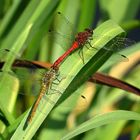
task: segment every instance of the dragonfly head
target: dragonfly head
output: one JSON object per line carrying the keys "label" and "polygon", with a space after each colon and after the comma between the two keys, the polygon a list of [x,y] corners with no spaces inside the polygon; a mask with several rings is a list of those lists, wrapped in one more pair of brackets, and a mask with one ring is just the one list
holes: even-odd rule
{"label": "dragonfly head", "polygon": [[88,28],[85,28],[85,32],[87,32],[90,38],[93,34],[93,30]]}
{"label": "dragonfly head", "polygon": [[79,32],[76,36],[75,40],[77,41],[79,45],[85,45],[83,44],[87,43],[88,40],[92,40],[93,30],[92,30],[88,28],[86,28],[83,32]]}

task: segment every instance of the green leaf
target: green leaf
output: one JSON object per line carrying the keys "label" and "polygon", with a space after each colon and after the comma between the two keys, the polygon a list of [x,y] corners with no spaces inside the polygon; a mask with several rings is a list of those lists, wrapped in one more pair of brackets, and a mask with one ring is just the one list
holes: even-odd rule
{"label": "green leaf", "polygon": [[95,22],[92,20],[95,20],[97,7],[97,1],[91,0],[83,0],[81,3],[81,9],[82,9],[80,13],[78,31],[81,31],[88,27],[92,27],[91,23],[94,24],[91,22]]}
{"label": "green leaf", "polygon": [[[9,24],[11,20],[14,15],[14,14],[18,7],[21,2],[22,1],[17,1],[15,0],[15,2],[14,0],[12,5],[8,10],[8,11],[4,17],[4,18],[1,23],[0,34],[0,38],[3,34],[5,30],[6,32],[7,27]],[[3,5],[2,3],[1,5]]]}
{"label": "green leaf", "polygon": [[[22,48],[22,47],[26,41],[29,35],[32,25],[31,23],[30,25],[26,27],[24,31],[19,35],[16,41],[15,41],[11,50],[11,52],[14,52],[16,54],[17,54],[19,53],[19,52]],[[16,55],[14,56],[13,53],[12,53],[9,53],[6,58],[6,63],[4,65],[2,69],[2,71],[10,71],[11,67],[11,65],[12,65],[14,60],[16,57]]]}
{"label": "green leaf", "polygon": [[[129,0],[117,1],[119,0],[100,0],[100,4],[101,4],[103,10],[105,10],[104,12],[106,11],[111,19],[115,20],[118,23],[122,23],[123,21],[127,21],[132,19],[136,16],[136,12],[137,13],[139,9],[140,1],[138,0],[133,1]],[[119,6],[119,11],[118,9]]]}
{"label": "green leaf", "polygon": [[72,131],[70,132],[61,139],[63,140],[67,140],[73,138],[73,137],[78,135],[82,133],[90,130],[101,126],[107,124],[121,120],[140,120],[140,114],[139,114],[135,112],[130,111],[126,111],[118,110],[120,111],[116,111],[108,113],[102,115],[98,115],[85,122],[76,128]]}
{"label": "green leaf", "polygon": [[[19,86],[19,82],[16,77],[13,77],[15,76],[9,74],[11,66],[15,58],[16,57],[12,55],[14,54],[9,53],[7,57],[6,58],[7,60],[2,69],[2,72],[0,74],[0,85],[1,93],[0,95],[2,100],[0,101],[1,103],[0,107],[3,113],[7,120],[8,120],[8,121],[10,125],[13,121],[14,120],[12,116],[7,110],[12,111],[15,104],[16,99],[18,91]],[[19,36],[15,42],[15,43],[12,48],[13,52],[18,52],[20,48],[21,47],[22,47],[26,40],[30,31],[31,27],[31,25],[25,29],[23,33]],[[13,89],[12,91],[11,93],[11,89]],[[10,98],[10,102],[9,100]]]}

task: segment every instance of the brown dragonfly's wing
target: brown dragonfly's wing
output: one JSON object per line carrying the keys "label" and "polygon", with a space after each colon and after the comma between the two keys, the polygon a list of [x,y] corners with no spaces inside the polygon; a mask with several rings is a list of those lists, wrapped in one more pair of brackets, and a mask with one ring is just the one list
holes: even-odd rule
{"label": "brown dragonfly's wing", "polygon": [[[64,92],[65,95],[62,95],[61,91],[62,90],[65,90],[61,88],[61,90],[60,89],[57,89],[57,86],[53,86],[53,88],[48,90],[50,91],[49,92],[45,92],[47,93],[45,94],[40,102],[39,110],[40,112],[44,109],[40,107],[42,107],[48,102],[55,105],[55,107],[65,108],[69,110],[74,108],[77,104],[78,102],[78,106],[77,109],[84,108],[86,105],[87,107],[87,99],[85,94],[87,86],[87,84],[85,84],[79,88],[73,93],[69,96],[66,95],[68,95],[69,94]],[[52,94],[57,94],[61,96],[67,96],[67,98],[66,98],[63,100],[62,101],[60,97],[60,99],[61,100],[56,103],[56,101],[50,98]],[[43,112],[44,114],[46,113],[44,112]]]}
{"label": "brown dragonfly's wing", "polygon": [[[0,62],[2,63],[1,70],[3,72],[7,72],[7,73],[12,75],[18,78],[18,79],[20,83],[20,85],[19,94],[28,95],[33,96],[31,95],[35,96],[37,95],[40,89],[41,81],[42,78],[45,71],[48,71],[45,69],[39,69],[30,61],[24,59],[20,59],[19,56],[14,57],[17,58],[13,64],[12,68],[11,66],[11,71],[3,71],[2,68],[6,60],[2,59],[5,57],[0,57]],[[9,55],[10,52],[10,55],[15,55],[13,51],[12,53],[11,51],[7,49],[2,49],[4,50],[0,50],[0,54],[1,56],[5,56]]]}

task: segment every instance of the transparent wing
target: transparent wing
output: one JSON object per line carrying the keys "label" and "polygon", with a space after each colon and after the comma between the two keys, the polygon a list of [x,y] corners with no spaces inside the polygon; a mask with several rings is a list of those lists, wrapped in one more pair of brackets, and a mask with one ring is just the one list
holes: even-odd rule
{"label": "transparent wing", "polygon": [[59,33],[64,35],[69,38],[73,38],[71,36],[75,34],[75,30],[73,25],[67,17],[60,12],[56,12],[54,16],[53,23],[53,30],[59,32]]}
{"label": "transparent wing", "polygon": [[[92,46],[90,40],[85,45],[87,48],[92,49],[93,47],[94,51],[99,51],[99,49],[103,48],[108,51],[110,51],[116,54],[111,58],[111,60],[120,61],[128,61],[128,58],[124,55],[119,53],[119,51],[125,49],[130,46],[136,43],[134,42],[136,41],[132,40],[128,39],[130,38],[121,37],[117,37],[113,39],[112,39],[110,43],[110,46],[113,46],[109,48],[105,46]],[[72,46],[73,41],[69,38],[66,36],[56,32],[50,32],[52,33],[54,38],[54,42],[58,43],[61,46],[66,50]],[[104,38],[104,40],[109,40],[107,39],[112,37],[106,36],[105,37],[99,36],[93,36],[93,41],[97,42],[100,38]],[[82,56],[83,52],[81,52],[81,56],[80,57]],[[83,47],[81,46],[79,46],[79,51],[80,49],[80,47]],[[80,53],[79,54],[80,56]]]}
{"label": "transparent wing", "polygon": [[51,43],[51,44],[55,44],[55,43],[59,45],[60,47],[61,45],[61,49],[62,47],[64,51],[71,47],[72,44],[74,40],[74,39],[70,37],[72,36],[67,36],[64,34],[57,32],[58,31],[49,30],[47,34],[47,36],[49,40]]}
{"label": "transparent wing", "polygon": [[[58,34],[53,37],[56,38],[59,36],[62,36],[60,37],[63,42],[63,43],[59,44],[63,46],[62,44],[64,43],[63,39],[66,38],[66,40],[72,40],[68,42],[70,42],[74,40],[75,38],[76,33],[75,29],[73,25],[67,17],[65,16],[60,12],[56,12],[53,20],[54,22],[53,21],[53,26],[51,32],[52,30],[53,34]],[[135,43],[135,41],[128,39],[130,38],[120,37],[119,36],[112,39],[112,45],[115,45],[116,46],[115,49],[109,49],[105,47],[105,49],[113,51],[117,51],[122,50],[122,49],[127,47],[130,46]],[[97,35],[99,36],[93,35],[93,39],[95,39],[95,40],[100,38],[104,38],[106,41],[108,38],[112,38],[111,36],[107,36]]]}
{"label": "transparent wing", "polygon": [[58,44],[63,47],[64,50],[66,50],[71,46],[73,41],[74,41],[75,35],[74,37],[75,33],[74,27],[73,24],[69,21],[70,20],[61,13],[60,12],[56,12],[54,16],[52,25],[48,31],[47,35],[50,41],[53,42],[57,43]]}
{"label": "transparent wing", "polygon": [[[51,30],[48,33],[48,35],[51,41],[56,43],[63,47],[63,48],[65,51],[69,48],[71,47],[76,35],[75,34],[74,27],[67,17],[65,17],[62,13],[58,12],[57,12],[54,17],[53,21],[53,25]],[[118,36],[111,40],[112,46],[116,46],[114,47],[107,48],[106,46],[92,46],[92,49],[93,47],[95,51],[97,51],[101,48],[103,47],[105,49],[109,51],[111,51],[117,55],[113,57],[111,60],[115,59],[116,61],[118,58],[118,61],[128,61],[128,58],[122,54],[117,53],[119,51],[130,46],[136,42],[127,38],[121,37]],[[96,41],[97,41],[101,38],[105,39],[103,40],[108,40],[108,38],[113,38],[110,36],[105,36],[99,35],[97,36],[93,34],[93,38],[90,38],[86,45],[87,46],[89,45],[91,40]],[[81,51],[81,57],[83,53]],[[89,47],[90,48],[91,44]],[[81,47],[80,45],[79,47]],[[84,61],[84,58],[83,59]]]}
{"label": "transparent wing", "polygon": [[[78,107],[77,107],[78,109],[76,110],[83,108],[87,105],[87,101],[85,95],[84,97],[83,92],[85,87],[84,85],[81,89],[81,87],[75,91],[72,95],[67,98],[66,99],[66,100],[62,102],[62,103],[58,105],[56,102],[56,105],[54,100],[53,102],[52,98],[51,100],[49,96],[51,95],[49,94],[45,94],[40,102],[41,105],[39,105],[39,109],[38,109],[40,112],[45,114],[45,112],[42,112],[43,108],[42,110],[43,105],[41,104],[45,104],[47,102],[52,103],[50,104],[55,104],[55,106],[56,107],[58,108],[56,109],[66,109],[68,111],[73,110],[77,104],[78,102]],[[61,94],[60,92],[52,91],[51,94]]]}
{"label": "transparent wing", "polygon": [[[103,48],[110,51],[117,52],[130,46],[136,43],[135,41],[128,38],[122,37],[118,37],[120,36],[113,38],[111,41],[111,45],[116,46],[112,48],[111,47],[109,48],[108,49],[105,45]],[[110,36],[105,36],[99,35],[101,36],[94,36],[93,34],[93,40],[96,40],[94,41],[101,39],[99,38],[104,38],[104,40],[107,40],[112,37]],[[98,46],[98,48],[102,47],[103,46]],[[95,46],[94,46],[92,47],[97,47]]]}
{"label": "transparent wing", "polygon": [[[96,51],[97,51],[102,48],[108,51],[112,51],[110,52],[114,53],[113,56],[111,56],[109,60],[114,61],[114,59],[117,63],[118,61],[122,61],[126,62],[130,60],[127,58],[128,57],[118,52],[120,51],[127,48],[128,47],[129,47],[134,44],[135,44],[135,41],[128,38],[122,37],[117,37],[113,39],[109,42],[110,44],[109,43],[110,47],[109,48],[105,46],[98,46],[94,45],[94,46],[89,45],[89,48],[93,49],[92,48]],[[96,45],[96,40],[97,42],[101,39],[106,40],[109,40],[107,39],[112,37],[108,36],[94,36],[93,34],[93,43],[94,41]]]}
{"label": "transparent wing", "polygon": [[[13,75],[19,79],[20,85],[19,94],[25,95],[34,96],[38,95],[40,89],[41,81],[42,77],[44,73],[45,72],[48,70],[44,69],[39,69],[33,64],[29,61],[27,60],[22,60],[22,59],[20,60],[18,56],[15,57],[19,59],[14,62],[14,64],[15,66],[17,65],[18,67],[13,67],[10,69],[13,71],[7,71],[8,73]],[[14,52],[12,52],[6,49],[2,50],[0,50],[0,55],[3,57],[0,57],[0,62],[6,62],[1,58],[5,58],[2,56],[5,56],[9,54],[10,52],[13,55],[15,55]],[[28,68],[25,68],[25,66],[28,66]],[[19,67],[19,63],[20,63],[20,66],[22,67]]]}
{"label": "transparent wing", "polygon": [[[11,72],[8,73],[13,74],[18,78],[20,82],[20,89],[19,94],[33,96],[31,95],[35,96],[39,94],[40,93],[41,85],[41,80],[44,75],[44,72],[46,72],[46,70],[41,70],[39,69],[29,61],[27,60],[20,60],[19,58],[19,61],[16,61],[15,65],[22,61],[22,65],[24,66],[26,65],[30,67],[30,69],[29,69],[22,67],[21,68],[17,67],[12,67],[12,71],[14,72],[9,71]],[[49,99],[49,96],[50,94],[46,94],[48,89],[46,89],[46,93],[43,94],[45,94],[42,99],[40,103],[41,105],[44,102],[48,102],[52,104],[54,103],[53,101]],[[61,106],[61,107],[65,107],[67,108],[71,107],[71,104],[68,104],[69,101],[72,100],[72,98],[69,98],[71,99],[67,100],[66,104]],[[55,87],[58,85],[55,85],[53,89],[49,89],[52,91],[51,94],[56,94],[60,94],[60,92],[55,90]],[[2,50],[1,53],[2,51],[4,55],[7,55],[7,53],[13,53],[8,50]],[[80,96],[82,97],[79,98],[84,99],[81,94],[75,94],[74,98],[73,99],[76,99],[79,95]],[[39,109],[40,112],[43,110],[39,108],[41,107],[37,107],[37,111]],[[86,100],[84,100],[82,101],[86,102]],[[14,56],[14,53],[13,54]]]}
{"label": "transparent wing", "polygon": [[48,70],[38,69],[35,67],[33,68],[28,69],[26,68],[12,68],[12,69],[16,75],[20,82],[20,89],[19,94],[27,95],[32,96],[37,96],[39,93],[41,86],[41,82],[44,72]]}

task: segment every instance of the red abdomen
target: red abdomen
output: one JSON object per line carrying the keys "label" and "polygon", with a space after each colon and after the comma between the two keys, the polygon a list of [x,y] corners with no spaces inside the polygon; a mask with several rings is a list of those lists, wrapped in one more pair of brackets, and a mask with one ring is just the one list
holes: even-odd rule
{"label": "red abdomen", "polygon": [[77,41],[75,41],[72,46],[73,47],[71,47],[61,56],[56,60],[52,66],[53,67],[58,67],[59,64],[64,61],[64,59],[74,51],[79,47],[79,45]]}

